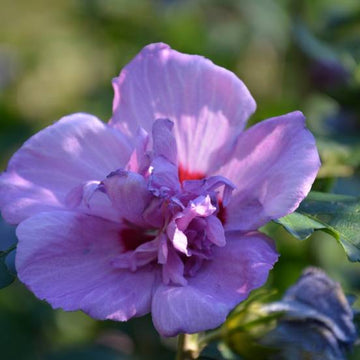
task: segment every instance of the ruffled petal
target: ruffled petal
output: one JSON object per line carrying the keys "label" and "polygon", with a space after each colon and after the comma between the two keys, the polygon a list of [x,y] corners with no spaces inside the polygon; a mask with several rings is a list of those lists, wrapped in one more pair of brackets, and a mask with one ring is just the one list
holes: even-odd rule
{"label": "ruffled petal", "polygon": [[152,161],[151,166],[151,173],[149,183],[149,188],[155,196],[161,196],[159,197],[175,195],[180,189],[180,186],[177,167],[171,162],[166,158],[162,156],[158,156]]}
{"label": "ruffled petal", "polygon": [[103,191],[99,191],[99,187],[102,186],[100,181],[89,181],[85,183],[75,187],[70,190],[65,198],[65,204],[68,209],[89,214],[107,219],[113,221],[119,222],[121,219],[118,212],[114,207],[107,194],[106,195]]}
{"label": "ruffled petal", "polygon": [[17,223],[38,212],[64,208],[67,195],[75,187],[83,185],[92,180],[101,180],[112,171],[126,164],[129,159],[132,150],[128,142],[120,132],[109,127],[93,116],[85,114],[75,114],[63,118],[59,121],[41,131],[32,137],[14,154],[9,163],[7,171],[0,176],[0,208],[5,219],[11,223]]}
{"label": "ruffled petal", "polygon": [[176,220],[172,220],[167,227],[166,232],[175,249],[188,256],[189,256],[188,248],[188,240],[184,232],[179,229],[175,221]]}
{"label": "ruffled petal", "polygon": [[179,256],[173,248],[169,247],[167,257],[167,262],[163,265],[162,270],[162,279],[163,283],[167,284],[171,283],[184,286],[188,283],[184,276],[184,265]]}
{"label": "ruffled petal", "polygon": [[117,212],[118,212],[119,219],[123,219],[139,226],[147,225],[145,224],[142,214],[150,201],[151,195],[148,190],[146,181],[142,176],[136,173],[123,170],[119,170],[110,174],[106,179],[102,181],[102,185],[105,192],[108,196]]}
{"label": "ruffled petal", "polygon": [[206,218],[206,234],[209,241],[218,246],[225,246],[226,242],[226,239],[223,226],[221,222],[218,217],[214,216],[210,216]]}
{"label": "ruffled petal", "polygon": [[159,241],[158,239],[154,239],[154,240],[146,242],[140,245],[133,251],[128,251],[123,253],[119,255],[112,261],[112,266],[123,269],[130,269],[131,271],[135,271],[139,268],[156,260],[158,255]]}
{"label": "ruffled petal", "polygon": [[98,319],[111,319],[124,321],[134,316],[140,316],[149,312],[152,294],[156,273],[152,265],[146,265],[135,272],[112,267],[112,259],[123,251],[123,246],[120,235],[121,231],[118,224],[102,219],[83,214],[76,214],[69,212],[54,211],[38,214],[24,221],[17,227],[17,235],[19,239],[16,261],[16,266],[20,280],[24,283],[41,299],[45,299],[55,308],[61,308],[68,311],[81,310]]}
{"label": "ruffled petal", "polygon": [[185,231],[193,219],[199,216],[202,217],[208,217],[216,211],[216,207],[213,206],[209,195],[205,196],[202,195],[190,201],[188,205],[181,213],[177,214],[175,221],[180,230]]}
{"label": "ruffled petal", "polygon": [[152,305],[152,315],[154,324],[161,335],[168,336],[173,336],[179,333],[193,333],[214,328],[222,324],[231,310],[249,295],[250,291],[264,284],[268,276],[269,271],[277,260],[278,256],[271,239],[259,233],[244,235],[233,233],[227,236],[227,243],[225,247],[215,248],[213,260],[205,262],[195,276],[187,278],[188,284],[183,286],[160,285],[154,293]]}
{"label": "ruffled petal", "polygon": [[245,85],[231,72],[214,64],[210,61],[200,56],[183,54],[173,50],[165,44],[158,43],[147,46],[124,68],[119,77],[113,80],[115,95],[113,105],[113,117],[110,124],[119,128],[131,138],[139,126],[150,132],[153,122],[157,119],[169,119],[174,122],[174,134],[177,141],[179,161],[183,172],[208,174],[226,161],[237,136],[242,130],[249,116],[254,112],[256,105],[254,100]]}
{"label": "ruffled petal", "polygon": [[320,167],[320,161],[314,138],[305,126],[305,119],[302,113],[297,111],[282,116],[269,119],[259,123],[240,135],[236,148],[230,161],[220,169],[219,173],[232,181],[236,186],[229,204],[225,210],[224,218],[226,219],[225,226],[226,230],[238,230],[247,231],[256,229],[273,219],[279,218],[295,210],[308,193]]}

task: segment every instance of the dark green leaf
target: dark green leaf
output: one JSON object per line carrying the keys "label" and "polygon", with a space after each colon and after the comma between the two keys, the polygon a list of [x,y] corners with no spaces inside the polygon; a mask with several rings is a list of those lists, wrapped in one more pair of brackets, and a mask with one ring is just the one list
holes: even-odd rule
{"label": "dark green leaf", "polygon": [[16,246],[14,245],[5,251],[0,251],[0,289],[5,287],[9,285],[15,280],[16,276],[15,263],[14,265],[15,259],[15,250]]}
{"label": "dark green leaf", "polygon": [[0,253],[0,289],[5,287],[9,285],[15,280],[15,276],[10,272],[5,262],[6,258],[6,255]]}
{"label": "dark green leaf", "polygon": [[93,347],[76,349],[65,351],[61,351],[57,353],[52,354],[47,357],[46,356],[46,360],[121,360],[130,359],[130,357],[123,355],[118,352],[112,350],[105,347],[99,346],[91,346]]}
{"label": "dark green leaf", "polygon": [[291,214],[275,221],[280,224],[295,237],[299,239],[305,239],[311,235],[315,230],[322,230],[328,233],[338,240],[344,249],[348,257],[352,261],[360,261],[360,199],[349,196],[323,193],[311,192],[307,198],[301,203],[296,213]]}
{"label": "dark green leaf", "polygon": [[16,270],[15,263],[16,249],[12,249],[14,250],[10,250],[5,257],[5,261],[4,261],[9,273],[15,277],[17,276],[17,272]]}
{"label": "dark green leaf", "polygon": [[201,353],[197,360],[222,360],[224,359],[218,349],[216,344],[210,344],[204,348]]}
{"label": "dark green leaf", "polygon": [[236,354],[231,351],[224,343],[213,342],[209,344],[201,351],[199,358],[198,356],[197,360],[241,360],[241,358]]}
{"label": "dark green leaf", "polygon": [[311,58],[316,59],[322,59],[335,62],[339,62],[339,56],[335,50],[331,46],[324,42],[316,38],[309,30],[304,23],[299,21],[294,24],[293,28],[295,39],[301,49],[306,54]]}

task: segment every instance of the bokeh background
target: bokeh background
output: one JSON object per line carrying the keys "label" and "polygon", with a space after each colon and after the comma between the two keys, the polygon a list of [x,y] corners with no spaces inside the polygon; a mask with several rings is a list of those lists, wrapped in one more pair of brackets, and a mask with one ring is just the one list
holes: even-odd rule
{"label": "bokeh background", "polygon": [[[345,194],[360,195],[360,2],[356,0],[157,0],[64,0],[60,1],[34,0],[0,0],[0,166],[3,171],[11,155],[29,136],[67,114],[80,111],[94,114],[106,122],[111,116],[112,93],[111,80],[140,49],[148,43],[162,41],[183,52],[201,54],[236,73],[247,85],[257,102],[258,108],[250,123],[298,109],[306,114],[309,127],[316,136],[323,165],[313,189]],[[38,300],[17,280],[12,285],[0,291],[0,358],[6,360],[58,360],[173,359],[175,339],[161,339],[154,330],[149,317],[131,320],[127,323],[97,322],[81,313],[66,313]],[[341,282],[346,292],[356,294],[360,293],[360,264],[349,263],[341,247],[328,235],[318,232],[305,242],[294,239],[278,225],[270,224],[270,230],[277,244],[281,257],[270,277],[267,286],[278,290],[279,296],[295,281],[304,267],[314,265],[322,267],[335,279]],[[16,241],[13,227],[0,222],[0,250],[4,250]],[[356,351],[351,358],[360,358]]]}

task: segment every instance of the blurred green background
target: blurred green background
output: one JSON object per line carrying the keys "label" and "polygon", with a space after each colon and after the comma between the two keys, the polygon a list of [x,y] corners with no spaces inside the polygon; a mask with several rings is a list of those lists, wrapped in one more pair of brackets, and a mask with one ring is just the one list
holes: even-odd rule
{"label": "blurred green background", "polygon": [[[179,51],[204,55],[214,62],[235,72],[247,85],[257,102],[259,108],[250,123],[298,109],[306,114],[309,127],[316,136],[323,165],[314,189],[356,195],[360,193],[359,167],[360,161],[360,2],[356,0],[260,0],[65,0],[54,2],[43,0],[1,0],[0,13],[0,132],[1,170],[5,169],[11,155],[29,136],[67,114],[80,111],[94,114],[106,122],[111,116],[112,93],[111,80],[132,57],[147,43],[163,41]],[[59,310],[53,311],[47,304],[37,299],[17,281],[7,288],[0,290],[0,357],[5,360],[116,359],[173,359],[175,339],[161,339],[153,329],[150,318],[133,319],[127,323],[97,322],[81,313],[66,313]],[[270,227],[281,257],[270,277],[268,287],[278,289],[279,295],[296,280],[302,269],[308,265],[321,266],[348,291],[356,295],[360,290],[360,265],[349,263],[343,251],[333,238],[321,232],[302,242],[294,239],[278,225],[272,223]],[[2,222],[0,226],[0,251],[16,241],[13,228]]]}

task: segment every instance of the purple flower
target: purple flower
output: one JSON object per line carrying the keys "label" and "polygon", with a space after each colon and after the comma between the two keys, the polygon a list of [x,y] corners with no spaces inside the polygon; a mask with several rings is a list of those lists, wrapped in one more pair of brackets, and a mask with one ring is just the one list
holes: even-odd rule
{"label": "purple flower", "polygon": [[153,44],[144,48],[113,82],[115,93],[112,118],[107,125],[88,114],[73,114],[62,119],[29,139],[11,159],[7,170],[0,178],[0,206],[6,221],[16,224],[19,241],[16,262],[19,277],[39,298],[47,300],[53,307],[68,310],[83,310],[94,318],[124,321],[151,312],[155,326],[162,335],[171,336],[181,332],[193,333],[219,326],[233,307],[246,298],[251,290],[263,285],[278,256],[272,240],[255,230],[270,220],[293,212],[309,191],[319,167],[319,160],[313,136],[305,127],[303,114],[296,112],[267,120],[243,132],[247,119],[255,110],[255,102],[244,84],[232,73],[199,56],[182,54],[170,49],[166,44]]}
{"label": "purple flower", "polygon": [[357,336],[353,318],[353,313],[351,307],[342,290],[341,286],[330,278],[322,271],[316,268],[307,268],[295,285],[289,288],[281,301],[265,305],[262,310],[269,314],[279,312],[283,313],[276,328],[269,332],[262,340],[262,344],[280,349],[278,355],[273,359],[290,359],[299,360],[303,359],[322,360],[340,360],[345,359],[346,351],[352,348]]}

